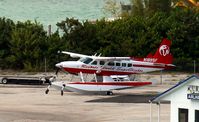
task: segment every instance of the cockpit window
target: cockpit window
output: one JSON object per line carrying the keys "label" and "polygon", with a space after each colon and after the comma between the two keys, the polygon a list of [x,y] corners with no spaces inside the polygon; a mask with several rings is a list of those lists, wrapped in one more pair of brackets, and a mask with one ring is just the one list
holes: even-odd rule
{"label": "cockpit window", "polygon": [[78,61],[85,63],[86,64],[88,64],[94,60],[91,58],[82,58]]}
{"label": "cockpit window", "polygon": [[85,58],[80,58],[79,61],[81,62],[83,62],[87,59]]}

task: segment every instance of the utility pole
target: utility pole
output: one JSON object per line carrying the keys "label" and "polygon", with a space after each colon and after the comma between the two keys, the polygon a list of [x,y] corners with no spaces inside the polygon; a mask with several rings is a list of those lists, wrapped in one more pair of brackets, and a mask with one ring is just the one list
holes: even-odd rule
{"label": "utility pole", "polygon": [[[47,69],[47,59],[45,55],[44,60],[45,73],[46,75]],[[48,25],[48,34],[50,37],[51,33],[51,25]]]}
{"label": "utility pole", "polygon": [[48,25],[48,35],[50,36],[52,31],[51,30],[52,26],[51,28],[51,25]]}

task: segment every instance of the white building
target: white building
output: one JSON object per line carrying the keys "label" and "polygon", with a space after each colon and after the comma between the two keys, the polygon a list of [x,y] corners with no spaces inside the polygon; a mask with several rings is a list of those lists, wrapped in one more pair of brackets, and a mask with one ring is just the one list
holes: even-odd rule
{"label": "white building", "polygon": [[[151,103],[157,103],[159,107],[157,108],[159,108],[158,112],[160,116],[160,111],[161,102],[166,101],[170,101],[170,122],[199,122],[199,76],[195,75],[192,76],[183,81],[181,81],[177,84],[171,88],[160,94],[153,99],[152,98]],[[161,122],[160,117],[159,115],[158,118],[158,122]],[[151,119],[150,121],[152,121]]]}

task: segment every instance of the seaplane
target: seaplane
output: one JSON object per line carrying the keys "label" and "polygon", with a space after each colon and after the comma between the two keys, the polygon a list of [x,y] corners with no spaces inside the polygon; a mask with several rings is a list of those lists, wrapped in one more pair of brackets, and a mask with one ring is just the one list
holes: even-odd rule
{"label": "seaplane", "polygon": [[[170,52],[171,41],[164,38],[161,43],[154,55],[150,53],[144,58],[132,57],[105,57],[98,55],[92,55],[92,56],[65,51],[59,52],[65,54],[66,54],[73,58],[80,58],[76,61],[64,61],[56,64],[55,66],[63,71],[71,74],[75,74],[80,76],[80,81],[76,81],[70,82],[66,81],[58,82],[51,82],[45,93],[48,94],[50,85],[54,87],[61,90],[61,95],[63,95],[63,91],[69,91],[83,93],[104,93],[108,95],[112,95],[114,90],[118,90],[131,88],[143,86],[152,84],[152,82],[136,81],[132,81],[129,76],[134,74],[138,74],[157,71],[174,68],[176,66],[172,64],[173,58],[172,54]],[[84,74],[93,74],[93,79],[87,82],[84,78]]]}

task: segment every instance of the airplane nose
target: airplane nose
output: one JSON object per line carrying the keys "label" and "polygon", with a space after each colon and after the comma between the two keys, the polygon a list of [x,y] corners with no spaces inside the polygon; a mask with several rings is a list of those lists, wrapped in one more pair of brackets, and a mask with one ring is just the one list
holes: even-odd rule
{"label": "airplane nose", "polygon": [[63,67],[62,66],[62,63],[57,63],[55,66],[59,68]]}
{"label": "airplane nose", "polygon": [[72,68],[77,68],[81,66],[83,64],[76,61],[63,61],[65,62],[61,62],[54,65],[59,68],[69,67]]}

